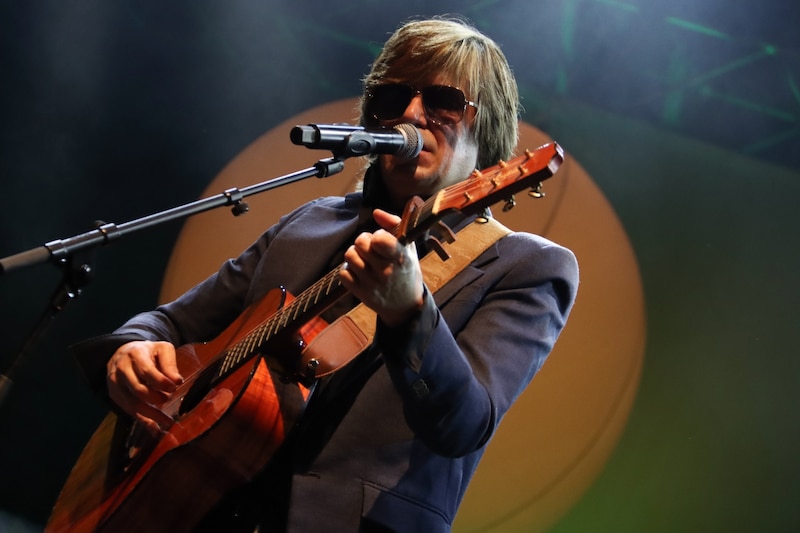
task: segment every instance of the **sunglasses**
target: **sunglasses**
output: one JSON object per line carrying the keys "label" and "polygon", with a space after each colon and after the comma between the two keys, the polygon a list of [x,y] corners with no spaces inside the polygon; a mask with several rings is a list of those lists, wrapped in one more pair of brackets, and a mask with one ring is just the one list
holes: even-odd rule
{"label": "sunglasses", "polygon": [[459,123],[463,118],[468,105],[477,108],[477,103],[467,100],[463,91],[455,87],[442,85],[431,85],[419,90],[407,84],[381,84],[367,88],[365,94],[366,102],[365,109],[367,117],[377,121],[392,121],[400,118],[416,95],[421,95],[426,118],[436,124],[447,125]]}

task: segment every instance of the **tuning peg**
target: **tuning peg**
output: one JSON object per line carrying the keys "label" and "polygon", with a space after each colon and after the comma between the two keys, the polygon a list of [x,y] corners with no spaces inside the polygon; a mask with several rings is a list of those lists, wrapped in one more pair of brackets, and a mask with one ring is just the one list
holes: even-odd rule
{"label": "tuning peg", "polygon": [[516,200],[514,195],[511,196],[511,197],[507,199],[502,209],[504,212],[508,212],[516,206]]}
{"label": "tuning peg", "polygon": [[536,186],[531,188],[531,189],[528,193],[529,196],[533,198],[541,198],[545,197],[545,193],[542,190],[542,185],[540,181]]}

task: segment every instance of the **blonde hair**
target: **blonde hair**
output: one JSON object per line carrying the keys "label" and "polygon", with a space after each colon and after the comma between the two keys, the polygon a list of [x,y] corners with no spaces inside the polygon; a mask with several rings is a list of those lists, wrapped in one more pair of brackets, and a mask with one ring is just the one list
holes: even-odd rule
{"label": "blonde hair", "polygon": [[[365,89],[388,79],[410,81],[423,79],[437,72],[446,73],[465,93],[467,98],[477,102],[477,111],[472,132],[479,148],[478,168],[486,168],[511,157],[518,141],[518,124],[520,108],[517,84],[506,58],[497,43],[463,20],[452,18],[435,18],[409,22],[399,27],[387,41],[363,81]],[[365,124],[364,101],[362,96],[361,105],[361,124]]]}

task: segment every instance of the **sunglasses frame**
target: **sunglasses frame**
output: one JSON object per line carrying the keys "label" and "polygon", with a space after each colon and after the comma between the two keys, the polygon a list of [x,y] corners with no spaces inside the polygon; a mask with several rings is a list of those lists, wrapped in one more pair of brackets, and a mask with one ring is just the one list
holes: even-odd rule
{"label": "sunglasses frame", "polygon": [[[373,90],[380,87],[405,87],[411,89],[411,95],[404,107],[402,112],[398,116],[389,118],[379,118],[374,113],[370,115],[371,119],[377,122],[391,122],[400,119],[410,103],[417,95],[421,96],[426,119],[434,124],[441,125],[453,125],[462,121],[466,113],[466,109],[471,106],[477,109],[478,105],[476,102],[469,100],[463,90],[458,87],[447,85],[435,84],[419,89],[408,83],[385,83],[373,85],[365,90],[365,95],[367,102],[365,106],[365,110],[369,111],[370,106],[369,102],[374,96]],[[439,115],[430,111],[428,105],[426,105],[424,92],[431,88],[443,88],[456,90],[461,94],[463,102],[458,120],[452,121],[443,121],[437,117]]]}

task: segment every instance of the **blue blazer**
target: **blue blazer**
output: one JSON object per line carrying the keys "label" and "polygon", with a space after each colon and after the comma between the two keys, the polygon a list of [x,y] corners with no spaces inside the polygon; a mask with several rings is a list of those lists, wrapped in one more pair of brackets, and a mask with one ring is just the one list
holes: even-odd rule
{"label": "blue blazer", "polygon": [[[513,232],[491,247],[434,295],[426,294],[426,304],[418,319],[399,332],[378,325],[372,349],[382,353],[378,363],[312,458],[293,473],[287,526],[290,531],[358,531],[365,521],[392,531],[449,531],[464,493],[489,440],[505,413],[543,364],[564,325],[575,298],[578,284],[578,265],[572,252],[537,235]],[[154,340],[167,340],[177,345],[214,338],[249,305],[281,285],[297,295],[331,269],[337,256],[353,239],[365,215],[360,192],[343,197],[321,198],[301,207],[281,219],[237,258],[225,262],[219,271],[175,301],[134,317],[114,333]]]}

